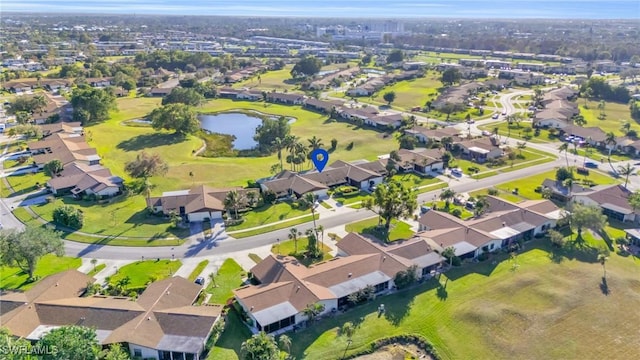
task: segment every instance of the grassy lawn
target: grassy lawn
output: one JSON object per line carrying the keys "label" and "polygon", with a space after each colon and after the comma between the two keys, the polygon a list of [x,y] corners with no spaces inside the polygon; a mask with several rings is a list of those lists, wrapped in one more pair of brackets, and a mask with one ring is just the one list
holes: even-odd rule
{"label": "grassy lawn", "polygon": [[[58,257],[52,254],[49,254],[41,257],[36,266],[36,270],[34,276],[39,280],[49,275],[72,269],[77,269],[82,263],[81,259],[69,257]],[[38,282],[28,282],[28,274],[23,272],[20,268],[3,266],[0,269],[0,289],[4,289],[21,290],[25,291],[34,286]]]}
{"label": "grassy lawn", "polygon": [[43,187],[50,178],[50,177],[44,174],[44,172],[38,172],[36,173],[30,173],[19,175],[6,176],[6,179],[9,183],[13,189],[14,195],[15,196],[31,192],[38,190],[37,184]]}
{"label": "grassy lawn", "polygon": [[[457,359],[612,358],[628,358],[636,355],[639,341],[635,334],[640,317],[640,312],[630,311],[640,300],[640,270],[635,259],[612,254],[607,264],[607,284],[611,291],[607,297],[601,291],[602,268],[591,250],[559,250],[555,255],[545,239],[526,245],[527,250],[517,256],[517,270],[513,270],[513,264],[504,254],[496,255],[497,264],[490,261],[468,265],[452,270],[439,280],[431,280],[415,289],[380,298],[343,314],[323,320],[308,329],[292,334],[294,357],[309,359],[336,359],[337,349],[346,349],[346,338],[338,334],[338,329],[344,322],[353,321],[357,327],[348,354],[365,349],[371,341],[383,337],[409,333],[422,335],[432,343],[442,359]],[[386,313],[379,317],[376,310],[380,303],[385,303]]]}
{"label": "grassy lawn", "polygon": [[232,290],[241,286],[245,273],[241,266],[234,260],[230,258],[227,258],[219,269],[215,278],[215,288],[211,281],[205,291],[211,295],[208,303],[217,304],[226,304],[227,300],[233,296]]}
{"label": "grassy lawn", "polygon": [[[89,143],[96,148],[103,159],[104,166],[109,167],[113,173],[128,179],[124,171],[124,164],[133,159],[142,150],[161,155],[169,165],[169,172],[164,176],[150,177],[150,182],[155,185],[152,195],[158,195],[165,191],[184,189],[194,185],[204,184],[215,187],[246,185],[246,181],[266,176],[270,173],[270,167],[278,162],[276,155],[256,158],[237,157],[204,158],[192,156],[192,151],[199,149],[202,145],[202,139],[190,136],[181,139],[168,132],[155,132],[152,128],[121,125],[121,121],[143,117],[160,103],[160,98],[122,98],[118,100],[119,111],[113,113],[110,120],[87,127]],[[317,136],[327,145],[334,136],[338,141],[337,149],[331,154],[331,161],[340,159],[346,161],[365,159],[375,160],[378,154],[386,153],[398,147],[394,137],[382,138],[382,134],[373,130],[358,128],[351,124],[340,122],[325,123],[328,116],[307,111],[298,106],[288,106],[258,102],[235,101],[226,99],[209,100],[199,111],[209,113],[242,109],[259,111],[268,114],[296,117],[296,121],[292,125],[292,133],[304,139]],[[350,150],[345,149],[352,141],[354,147]],[[209,176],[213,173],[225,174],[225,176]],[[109,136],[99,136],[99,134],[109,134]]]}
{"label": "grassy lawn", "polygon": [[102,271],[106,266],[106,264],[102,263],[104,264],[100,264],[91,269],[86,275],[93,276]]}
{"label": "grassy lawn", "polygon": [[[498,194],[496,196],[505,200],[515,203],[517,203],[525,200],[526,199],[522,197],[503,190],[497,189],[495,190],[498,190]],[[479,190],[469,193],[469,195],[474,197],[488,195],[488,189],[482,189],[484,190]]]}
{"label": "grassy lawn", "polygon": [[448,212],[448,213],[452,214],[456,208],[461,211],[460,219],[466,220],[474,216],[473,212],[469,211],[463,206],[454,204],[453,202],[450,202],[448,211],[445,211],[446,201],[438,201],[429,203],[429,206],[438,211]]}
{"label": "grassy lawn", "polygon": [[227,231],[235,231],[254,227],[264,225],[271,223],[309,214],[311,213],[309,209],[298,209],[296,204],[289,202],[280,202],[272,205],[265,205],[243,214],[244,221],[240,224],[226,227]]}
{"label": "grassy lawn", "polygon": [[182,264],[179,260],[172,261],[172,260],[148,260],[144,261],[137,261],[117,269],[117,273],[111,276],[109,280],[110,284],[114,284],[119,280],[128,276],[130,279],[130,283],[126,288],[140,288],[145,287],[147,283],[161,280],[173,276]]}
{"label": "grassy lawn", "polygon": [[372,218],[352,223],[345,225],[345,230],[348,232],[353,232],[372,235],[382,240],[394,241],[396,240],[407,239],[413,236],[414,232],[411,230],[410,225],[404,222],[396,220],[392,220],[389,234],[387,234],[384,228],[378,228],[378,217]]}
{"label": "grassy lawn", "polygon": [[188,278],[191,281],[195,281],[196,279],[208,264],[210,262],[207,260],[202,260],[191,273]]}
{"label": "grassy lawn", "polygon": [[440,80],[440,75],[435,72],[428,72],[424,77],[406,81],[401,81],[386,87],[380,90],[374,100],[381,103],[387,103],[383,98],[384,93],[391,91],[395,92],[396,98],[392,106],[401,108],[405,110],[409,110],[413,107],[419,106],[423,107],[427,101],[432,101],[436,99],[438,95],[438,88],[443,86]]}
{"label": "grassy lawn", "polygon": [[225,325],[225,329],[214,347],[210,351],[207,357],[207,360],[238,360],[242,343],[252,335],[248,327],[242,323],[240,316],[235,310],[231,310],[227,315]]}
{"label": "grassy lawn", "polygon": [[[555,179],[555,170],[550,170],[550,171],[514,181],[500,184],[496,186],[496,188],[510,194],[513,189],[517,188],[519,196],[526,199],[540,199],[542,198],[540,193],[536,193],[535,190],[538,186],[541,186],[545,178]],[[616,183],[616,180],[605,174],[591,170],[589,175],[586,176],[575,174],[577,180],[583,180],[588,179],[599,185]]]}
{"label": "grassy lawn", "polygon": [[427,176],[422,176],[412,173],[405,173],[403,174],[397,174],[392,177],[392,181],[396,181],[406,186],[410,187],[415,188],[428,185],[436,184],[442,181],[438,178]]}
{"label": "grassy lawn", "polygon": [[371,196],[370,194],[364,191],[359,191],[358,195],[349,196],[339,195],[332,195],[332,198],[338,203],[343,205],[347,205],[363,201],[365,199]]}
{"label": "grassy lawn", "polygon": [[54,202],[31,206],[32,210],[48,221],[52,221],[55,208],[65,205],[70,205],[80,208],[84,214],[84,227],[79,231],[87,233],[108,236],[116,236],[153,239],[180,238],[188,235],[189,230],[181,228],[173,229],[168,220],[161,216],[149,215],[146,209],[145,197],[141,195],[117,198],[115,202],[104,204],[97,204],[92,201],[75,200],[68,197],[57,198]]}
{"label": "grassy lawn", "polygon": [[[529,141],[535,143],[545,143],[558,141],[557,137],[550,135],[548,130],[544,129],[540,129],[539,135],[535,137],[535,132],[528,133],[532,136],[528,139],[525,138],[525,134],[522,130],[526,128],[531,128],[531,122],[522,122],[519,124],[512,124],[509,126],[508,122],[504,121],[496,122],[480,126],[478,128],[485,131],[493,132],[496,127],[498,128],[498,133],[500,136]],[[509,133],[509,127],[511,130]]]}
{"label": "grassy lawn", "polygon": [[290,81],[292,78],[290,73],[294,65],[286,65],[282,70],[270,71],[260,75],[260,82],[257,76],[247,80],[237,83],[232,86],[235,88],[247,88],[282,91],[286,90],[289,91],[299,88],[294,82]]}
{"label": "grassy lawn", "polygon": [[628,104],[624,104],[611,102],[605,102],[605,112],[606,116],[604,120],[599,120],[600,111],[598,107],[599,102],[595,101],[588,101],[587,104],[588,108],[584,108],[584,99],[580,99],[576,102],[579,104],[580,112],[584,117],[587,122],[585,126],[588,127],[598,127],[606,133],[613,131],[618,136],[623,135],[620,129],[623,123],[627,122],[631,123],[631,129],[638,131],[640,131],[640,125],[635,121],[631,120],[629,108]]}
{"label": "grassy lawn", "polygon": [[[243,231],[232,232],[228,232],[228,234],[235,238],[243,238],[260,234],[282,229],[297,225],[302,224],[313,221],[314,217],[312,215],[308,215],[303,217],[291,220],[288,220],[280,223],[269,225],[256,229],[249,230]],[[319,217],[317,213],[315,216],[316,221]]]}
{"label": "grassy lawn", "polygon": [[297,254],[295,251],[296,246],[293,240],[284,241],[272,246],[271,252],[276,255],[290,255],[296,257],[300,262],[306,266],[319,262],[333,258],[330,254],[331,248],[318,241],[318,247],[321,248],[323,255],[321,259],[311,259],[304,257],[304,254],[308,245],[308,237],[300,237],[297,242]]}

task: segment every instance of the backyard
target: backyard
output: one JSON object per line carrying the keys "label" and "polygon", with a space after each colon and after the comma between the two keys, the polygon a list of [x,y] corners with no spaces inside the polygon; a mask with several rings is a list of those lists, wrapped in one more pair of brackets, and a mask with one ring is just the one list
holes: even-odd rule
{"label": "backyard", "polygon": [[377,217],[372,218],[352,223],[346,225],[344,229],[348,232],[353,232],[370,235],[384,241],[393,241],[411,238],[414,234],[409,224],[395,219],[391,221],[390,231],[388,234],[384,228],[384,222],[382,222],[382,227],[378,227],[379,223],[379,218]]}
{"label": "backyard", "polygon": [[273,245],[270,251],[275,255],[291,255],[297,258],[300,262],[306,266],[310,266],[311,264],[331,259],[332,257],[330,253],[331,248],[323,244],[323,238],[319,233],[318,247],[322,250],[323,258],[313,259],[304,256],[308,245],[308,237],[300,237],[297,242],[297,252],[295,252],[296,248],[296,243],[292,240],[283,241]]}
{"label": "backyard", "polygon": [[386,102],[383,98],[384,93],[392,91],[396,93],[396,97],[391,106],[407,111],[414,107],[424,107],[426,102],[435,100],[438,95],[438,89],[442,87],[439,74],[435,72],[428,72],[425,77],[404,81],[400,81],[384,88],[379,91],[374,98],[374,101],[384,104]]}

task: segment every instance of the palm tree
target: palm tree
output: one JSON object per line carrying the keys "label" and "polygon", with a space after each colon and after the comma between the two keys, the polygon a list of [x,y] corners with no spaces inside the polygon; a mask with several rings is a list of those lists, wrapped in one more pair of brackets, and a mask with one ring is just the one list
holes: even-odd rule
{"label": "palm tree", "polygon": [[455,248],[451,246],[452,247],[448,247],[442,252],[442,256],[443,256],[449,260],[449,266],[452,266],[452,261],[455,256]]}
{"label": "palm tree", "polygon": [[608,160],[610,163],[610,157],[613,149],[617,143],[615,134],[613,132],[609,132],[606,134],[605,143],[607,144],[608,148]]}
{"label": "palm tree", "polygon": [[298,236],[301,235],[301,232],[297,232],[299,231],[295,228],[291,228],[289,233],[288,236],[289,239],[294,241],[294,253],[297,254],[298,252],[297,242],[298,240]]}
{"label": "palm tree", "polygon": [[303,200],[304,204],[310,208],[313,217],[314,231],[317,239],[317,233],[317,228],[315,216],[315,209],[317,198],[317,197],[314,193],[310,192],[309,192],[304,195]]}
{"label": "palm tree", "polygon": [[563,143],[558,147],[558,152],[560,153],[564,152],[565,154],[565,156],[567,168],[569,167],[568,156],[568,150],[569,146],[567,142]]}
{"label": "palm tree", "polygon": [[517,147],[519,150],[520,155],[522,155],[522,150],[526,148],[527,144],[526,145],[526,141],[524,142],[517,142]]}
{"label": "palm tree", "polygon": [[354,324],[351,322],[345,322],[341,328],[341,334],[346,336],[350,340],[353,336],[356,330]]}
{"label": "palm tree", "polygon": [[477,200],[475,204],[474,213],[475,211],[476,216],[479,216],[483,214],[488,210],[490,206],[489,202],[485,196],[480,196]]}
{"label": "palm tree", "polygon": [[224,200],[224,205],[227,210],[233,209],[235,214],[234,219],[238,219],[238,209],[243,203],[245,199],[244,194],[239,192],[235,190],[230,190],[227,194]]}
{"label": "palm tree", "polygon": [[321,224],[316,227],[316,233],[320,232],[321,248],[324,249],[323,239],[324,235],[324,228]]}
{"label": "palm tree", "polygon": [[324,147],[324,145],[322,141],[322,139],[318,138],[315,135],[311,138],[306,140],[309,142],[309,147],[312,151],[320,148]]}
{"label": "palm tree", "polygon": [[601,100],[598,105],[598,109],[600,110],[600,114],[599,114],[598,118],[602,120],[606,118],[605,107],[606,109],[606,102],[603,100]]}
{"label": "palm tree", "polygon": [[602,252],[600,253],[599,253],[597,258],[598,262],[600,262],[603,268],[603,273],[604,271],[603,277],[606,278],[606,268],[605,263],[607,262],[608,258],[606,252]]}
{"label": "palm tree", "polygon": [[210,272],[212,273],[209,273],[208,277],[211,282],[213,285],[213,287],[217,287],[217,285],[215,281],[215,279],[216,273],[214,272]]}
{"label": "palm tree", "polygon": [[594,152],[589,144],[590,139],[588,139],[588,140],[585,144],[583,162],[583,167],[585,166],[586,162],[586,158]]}
{"label": "palm tree", "polygon": [[456,193],[453,189],[449,188],[443,190],[439,197],[440,199],[445,201],[445,204],[446,208],[449,208],[450,200],[454,198],[456,194]]}
{"label": "palm tree", "polygon": [[319,303],[313,303],[315,304],[311,304],[307,305],[307,307],[303,309],[303,314],[307,316],[309,322],[313,320],[321,313],[325,310],[325,306],[323,304]]}
{"label": "palm tree", "polygon": [[98,261],[97,259],[93,258],[93,260],[92,258],[90,262],[93,266],[93,270],[95,271],[96,267],[96,265]]}
{"label": "palm tree", "polygon": [[629,176],[635,172],[637,168],[633,167],[629,162],[625,165],[619,166],[617,170],[618,170],[619,174],[625,176],[625,182],[624,187],[627,188]]}
{"label": "palm tree", "polygon": [[276,137],[272,143],[275,148],[277,152],[277,156],[280,161],[280,164],[282,170],[283,168],[283,162],[282,151],[285,147],[285,140],[280,138],[281,137]]}
{"label": "palm tree", "polygon": [[285,334],[283,334],[278,338],[278,342],[281,349],[289,354],[292,343],[292,342],[291,338]]}
{"label": "palm tree", "polygon": [[621,131],[626,135],[631,129],[631,123],[629,122],[625,122],[621,127]]}

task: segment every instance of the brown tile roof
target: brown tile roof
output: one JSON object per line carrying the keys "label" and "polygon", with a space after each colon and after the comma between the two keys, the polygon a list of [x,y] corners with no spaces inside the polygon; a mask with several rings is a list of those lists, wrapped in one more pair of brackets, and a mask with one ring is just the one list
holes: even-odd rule
{"label": "brown tile roof", "polygon": [[72,188],[71,193],[78,194],[90,189],[94,192],[98,192],[107,187],[117,187],[122,183],[122,179],[111,174],[110,170],[99,165],[88,165],[81,163],[72,162],[64,166],[63,170],[59,176],[51,179],[47,182],[48,186],[56,191]]}
{"label": "brown tile roof", "polygon": [[51,134],[55,133],[59,133],[61,132],[71,134],[75,133],[82,132],[82,126],[81,122],[58,122],[56,123],[48,124],[44,124],[38,125],[42,130],[45,137]]}
{"label": "brown tile roof", "polygon": [[204,211],[225,211],[224,201],[229,191],[234,190],[240,193],[246,193],[257,190],[248,189],[244,189],[240,187],[224,189],[215,189],[204,185],[200,185],[183,192],[172,192],[163,194],[161,197],[154,197],[147,199],[148,206],[162,206],[164,214],[173,211],[178,211],[179,207],[184,207],[186,214]]}
{"label": "brown tile roof", "polygon": [[587,197],[597,203],[601,206],[612,205],[616,208],[623,209],[629,213],[633,213],[633,209],[629,204],[628,199],[632,192],[626,189],[623,185],[616,184],[614,185],[601,185],[591,188],[591,192],[582,193],[576,195]]}
{"label": "brown tile roof", "polygon": [[563,133],[582,137],[584,139],[590,138],[594,141],[599,142],[604,142],[606,139],[606,133],[598,127],[582,127],[575,125],[570,125],[562,129]]}
{"label": "brown tile roof", "polygon": [[[90,147],[85,141],[84,136],[64,134],[65,133],[55,133],[42,140],[28,143],[28,146],[31,151],[36,153],[33,157],[35,164],[45,164],[50,161],[56,159],[61,161],[64,166],[74,161],[88,161],[94,158],[99,158],[95,149]],[[37,153],[41,151],[44,153]]]}

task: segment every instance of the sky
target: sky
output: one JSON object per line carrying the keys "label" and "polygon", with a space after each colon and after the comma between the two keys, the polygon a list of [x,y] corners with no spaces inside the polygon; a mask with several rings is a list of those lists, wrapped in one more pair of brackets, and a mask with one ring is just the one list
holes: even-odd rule
{"label": "sky", "polygon": [[640,0],[446,0],[329,0],[315,1],[293,0],[128,0],[0,0],[0,12],[63,13],[146,14],[181,15],[257,16],[292,17],[345,17],[406,18],[430,17],[477,18],[541,18],[624,19],[640,19]]}

